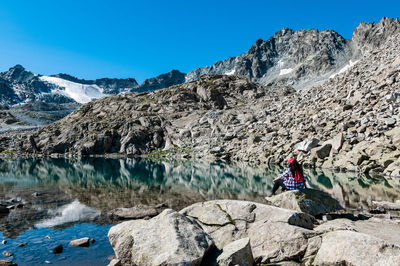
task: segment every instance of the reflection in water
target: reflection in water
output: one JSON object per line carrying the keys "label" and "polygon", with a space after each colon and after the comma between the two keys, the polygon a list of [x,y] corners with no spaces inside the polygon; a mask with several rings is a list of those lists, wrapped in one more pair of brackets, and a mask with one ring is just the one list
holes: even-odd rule
{"label": "reflection in water", "polygon": [[[178,210],[192,203],[205,200],[227,198],[264,202],[264,197],[271,188],[272,181],[282,169],[274,168],[260,168],[237,164],[226,164],[183,161],[166,161],[158,162],[142,159],[118,159],[88,158],[83,160],[71,159],[39,159],[4,161],[0,161],[0,182],[3,188],[0,192],[0,198],[7,198],[18,196],[24,198],[24,193],[45,190],[51,191],[56,190],[63,194],[64,201],[57,202],[54,198],[49,202],[54,203],[47,206],[49,210],[45,221],[41,218],[39,225],[47,225],[67,222],[71,214],[66,215],[54,214],[58,212],[67,212],[76,203],[75,199],[85,205],[81,210],[86,212],[88,207],[105,212],[118,207],[129,207],[137,205],[153,205],[161,203],[165,203],[170,207]],[[317,170],[305,170],[310,187],[323,190],[331,194],[340,201],[343,206],[350,208],[369,207],[372,200],[382,200],[393,201],[399,198],[400,184],[398,179],[388,179],[357,176],[353,174]],[[71,204],[69,208],[56,209],[65,204]],[[33,201],[25,197],[26,202]],[[93,215],[97,212],[92,209]]]}
{"label": "reflection in water", "polygon": [[55,210],[49,210],[49,215],[54,216],[54,217],[47,219],[36,224],[35,227],[39,228],[46,227],[53,227],[69,223],[81,221],[89,221],[93,220],[101,214],[100,211],[94,209],[81,204],[78,200],[74,200],[74,201],[66,205],[60,207]]}

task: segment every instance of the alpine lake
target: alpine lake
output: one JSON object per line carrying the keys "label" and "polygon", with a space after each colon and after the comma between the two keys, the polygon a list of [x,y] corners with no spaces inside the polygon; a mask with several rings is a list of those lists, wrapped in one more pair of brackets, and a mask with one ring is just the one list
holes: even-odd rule
{"label": "alpine lake", "polygon": [[[157,161],[133,158],[121,159],[88,158],[84,159],[36,159],[0,160],[0,202],[16,202],[15,208],[8,213],[0,215],[0,241],[6,240],[6,244],[0,244],[0,259],[10,259],[19,265],[107,265],[114,253],[108,240],[107,235],[109,228],[118,221],[113,220],[106,214],[114,208],[164,204],[169,208],[179,210],[195,202],[217,199],[237,199],[265,203],[265,197],[272,188],[273,179],[284,169],[253,167],[243,164],[233,164],[184,161]],[[400,179],[387,179],[382,177],[360,176],[354,173],[339,173],[328,171],[305,169],[308,186],[328,192],[332,195],[350,212],[368,210],[374,200],[394,202],[400,198]],[[73,247],[69,246],[69,241],[84,237],[94,239],[88,248]],[[54,254],[52,249],[61,244],[64,251],[60,254]],[[4,257],[3,251],[14,253],[11,257]],[[18,247],[22,242],[27,245]]]}

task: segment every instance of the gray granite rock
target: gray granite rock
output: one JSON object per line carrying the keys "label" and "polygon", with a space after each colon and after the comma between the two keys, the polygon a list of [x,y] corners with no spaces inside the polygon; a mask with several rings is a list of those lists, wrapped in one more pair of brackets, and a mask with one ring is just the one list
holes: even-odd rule
{"label": "gray granite rock", "polygon": [[284,192],[275,196],[266,198],[269,201],[275,206],[282,208],[285,208],[306,213],[315,216],[331,212],[334,212],[342,209],[338,201],[331,196],[327,193],[322,191],[311,189],[304,189],[302,190],[293,190]]}
{"label": "gray granite rock", "polygon": [[400,265],[400,247],[393,245],[374,237],[364,234],[351,231],[339,231],[341,230],[328,233],[323,237],[321,246],[317,253],[313,262],[313,265]]}
{"label": "gray granite rock", "polygon": [[254,261],[250,244],[250,238],[242,238],[244,239],[237,240],[229,244],[224,247],[221,254],[217,257],[217,261],[218,265],[223,266],[237,265],[244,266],[252,266],[254,263]]}
{"label": "gray granite rock", "polygon": [[213,245],[213,241],[196,222],[194,222],[183,215],[170,209],[166,209],[157,216],[147,220],[135,220],[121,223],[112,227],[108,233],[108,237],[118,259],[124,265],[200,265],[202,259],[205,254]]}
{"label": "gray granite rock", "polygon": [[82,238],[70,241],[69,245],[75,247],[88,247],[90,242],[90,241],[89,237],[85,237],[83,238]]}

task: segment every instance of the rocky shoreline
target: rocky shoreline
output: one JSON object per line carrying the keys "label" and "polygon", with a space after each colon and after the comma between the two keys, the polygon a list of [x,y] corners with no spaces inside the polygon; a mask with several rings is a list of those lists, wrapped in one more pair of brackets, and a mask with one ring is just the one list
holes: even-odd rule
{"label": "rocky shoreline", "polygon": [[[400,263],[400,248],[398,238],[399,219],[387,219],[361,215],[352,216],[340,211],[340,207],[334,199],[323,193],[311,190],[300,192],[286,192],[272,198],[267,198],[267,204],[233,200],[218,200],[196,203],[177,212],[171,209],[167,209],[150,219],[127,221],[111,227],[108,236],[117,257],[109,265],[263,265],[272,263],[276,265],[332,265],[336,264],[363,265],[396,265]],[[317,209],[324,211],[324,216],[320,211],[316,217],[311,214]],[[292,197],[292,193],[306,195],[306,197]],[[371,227],[380,226],[380,230],[371,230]],[[288,209],[273,206],[278,204]],[[302,210],[295,210],[298,206],[302,206]]]}

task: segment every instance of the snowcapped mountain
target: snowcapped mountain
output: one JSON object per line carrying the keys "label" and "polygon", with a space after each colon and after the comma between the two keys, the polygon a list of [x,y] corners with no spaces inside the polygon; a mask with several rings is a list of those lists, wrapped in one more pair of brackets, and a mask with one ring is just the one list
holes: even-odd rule
{"label": "snowcapped mountain", "polygon": [[133,78],[122,79],[102,78],[103,79],[89,80],[79,79],[67,74],[60,74],[49,76],[45,76],[39,75],[27,70],[22,65],[17,65],[0,74],[0,104],[10,106],[37,102],[54,103],[58,104],[67,103],[76,103],[83,104],[103,97],[121,93],[150,91],[178,84],[183,83],[185,79],[185,74],[175,70],[144,81],[140,86]]}
{"label": "snowcapped mountain", "polygon": [[104,89],[95,84],[90,84],[90,85],[78,83],[67,80],[61,78],[48,76],[40,76],[39,79],[44,82],[54,85],[56,87],[52,91],[52,93],[57,93],[73,99],[75,101],[82,104],[89,102],[95,99],[101,98],[108,95],[104,93]]}

